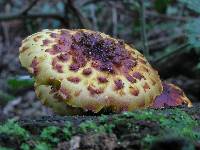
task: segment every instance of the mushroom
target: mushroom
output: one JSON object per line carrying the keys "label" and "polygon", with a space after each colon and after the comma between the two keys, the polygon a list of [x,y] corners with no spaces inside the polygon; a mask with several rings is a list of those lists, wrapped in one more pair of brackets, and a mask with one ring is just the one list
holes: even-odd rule
{"label": "mushroom", "polygon": [[[103,33],[82,29],[73,30],[61,29],[56,29],[52,30],[46,29],[29,36],[23,40],[19,51],[20,53],[19,57],[22,65],[24,67],[35,77],[35,88],[36,94],[41,100],[43,104],[51,107],[56,112],[63,115],[68,114],[82,114],[88,111],[95,113],[100,112],[103,110],[110,110],[114,112],[131,111],[139,108],[154,107],[158,107],[163,96],[158,97],[164,92],[166,88],[163,91],[163,86],[157,71],[152,68],[152,67],[140,52],[126,44],[121,40],[113,38]],[[179,93],[178,96],[182,95],[180,103],[184,102],[191,106],[191,103],[183,93]]]}

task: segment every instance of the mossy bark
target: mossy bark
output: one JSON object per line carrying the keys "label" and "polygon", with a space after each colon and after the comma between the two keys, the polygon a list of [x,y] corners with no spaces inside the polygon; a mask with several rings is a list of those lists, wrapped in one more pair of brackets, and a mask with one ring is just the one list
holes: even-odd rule
{"label": "mossy bark", "polygon": [[[57,149],[68,149],[72,148],[79,149],[128,149],[181,149],[196,149],[200,148],[199,142],[200,140],[200,103],[196,103],[191,109],[184,106],[178,107],[172,107],[161,109],[149,109],[137,110],[133,112],[127,112],[120,114],[116,114],[93,116],[67,116],[63,117],[59,116],[47,116],[35,118],[21,118],[17,121],[13,123],[14,125],[8,125],[10,129],[6,130],[4,129],[7,123],[3,123],[0,127],[0,146],[17,148],[18,149],[22,147],[29,147],[30,149],[37,148],[38,145],[42,147],[47,147],[50,149],[56,148]],[[18,124],[21,129],[17,127],[17,129],[20,133],[15,133],[16,129],[13,127]],[[20,136],[22,140],[18,140]]]}

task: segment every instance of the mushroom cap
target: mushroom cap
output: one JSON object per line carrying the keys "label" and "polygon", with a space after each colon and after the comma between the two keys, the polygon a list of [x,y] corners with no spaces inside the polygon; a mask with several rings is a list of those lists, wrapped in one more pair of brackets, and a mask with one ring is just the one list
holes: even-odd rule
{"label": "mushroom cap", "polygon": [[82,29],[71,30],[63,29],[58,29],[50,30],[46,29],[29,36],[23,40],[19,51],[20,53],[19,57],[22,65],[24,67],[35,77],[35,88],[37,96],[41,99],[42,103],[53,108],[54,111],[63,114],[79,114],[88,110],[96,113],[103,109],[110,108],[113,112],[130,111],[139,108],[143,108],[151,106],[154,101],[156,96],[160,95],[162,91],[162,85],[158,73],[151,66],[140,52],[126,44],[121,40],[113,38],[103,33]]}

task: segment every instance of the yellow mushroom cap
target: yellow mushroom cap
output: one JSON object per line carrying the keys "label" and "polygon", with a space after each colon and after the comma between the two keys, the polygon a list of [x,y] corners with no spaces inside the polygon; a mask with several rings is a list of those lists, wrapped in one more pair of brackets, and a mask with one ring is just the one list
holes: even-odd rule
{"label": "yellow mushroom cap", "polygon": [[73,30],[61,29],[49,30],[48,29],[38,32],[28,37],[22,41],[19,58],[22,65],[24,67],[35,77],[35,88],[37,96],[41,99],[42,103],[48,105],[56,112],[63,114],[80,114],[81,112],[89,110],[96,113],[103,109],[110,108],[113,112],[130,111],[139,108],[143,108],[151,106],[154,101],[156,96],[160,95],[162,91],[162,85],[158,73],[154,70],[141,53],[140,53],[135,49],[126,44],[121,40],[115,39],[103,33],[82,29]]}

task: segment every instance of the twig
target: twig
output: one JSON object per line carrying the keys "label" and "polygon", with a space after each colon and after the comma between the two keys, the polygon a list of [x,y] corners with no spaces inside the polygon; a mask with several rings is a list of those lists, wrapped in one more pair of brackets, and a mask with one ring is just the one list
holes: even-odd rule
{"label": "twig", "polygon": [[59,20],[64,24],[68,24],[68,22],[62,15],[55,13],[48,14],[42,13],[28,13],[29,11],[30,10],[36,5],[39,0],[33,0],[26,8],[21,11],[17,13],[4,14],[0,14],[0,21],[7,21],[21,19],[29,19],[44,18],[50,18]]}
{"label": "twig", "polygon": [[7,21],[19,19],[29,19],[44,18],[50,18],[54,19],[59,20],[64,24],[67,24],[68,22],[64,17],[60,15],[55,13],[49,14],[44,14],[46,13],[42,14],[37,13],[39,14],[34,13],[36,14],[30,14],[30,13],[26,15],[16,14],[0,15],[0,21]]}
{"label": "twig", "polygon": [[[8,46],[10,45],[10,34],[9,33],[10,25],[5,22],[1,22],[2,28],[3,38],[4,36],[5,41],[5,45]],[[10,10],[10,6],[8,3],[5,7],[5,12],[8,13],[9,13],[11,9]]]}
{"label": "twig", "polygon": [[94,31],[98,30],[97,19],[97,18],[95,13],[96,9],[94,4],[91,4],[89,7],[90,10],[90,14],[92,22],[93,26],[92,24],[93,28],[92,26],[93,30],[96,30]]}
{"label": "twig", "polygon": [[9,30],[9,25],[7,23],[3,22],[1,23],[3,36],[5,39],[5,45],[8,46],[10,45],[10,41]]}
{"label": "twig", "polygon": [[159,58],[155,60],[154,59],[154,63],[159,63],[161,61],[165,60],[167,58],[180,52],[184,50],[183,49],[189,46],[189,43],[186,43],[180,46],[174,50],[167,54],[162,56]]}
{"label": "twig", "polygon": [[70,9],[71,9],[78,18],[81,24],[84,28],[88,28],[91,29],[91,24],[89,20],[85,17],[84,17],[80,11],[79,10],[79,9],[74,6],[74,0],[68,0],[68,4]]}
{"label": "twig", "polygon": [[147,38],[146,31],[146,26],[145,11],[145,7],[144,0],[139,1],[141,2],[141,21],[142,29],[141,27],[142,33],[142,38],[144,50],[144,54],[148,59],[149,55],[149,50]]}
{"label": "twig", "polygon": [[113,30],[113,36],[116,37],[117,35],[117,20],[118,22],[117,17],[117,11],[115,7],[112,7],[112,16]]}
{"label": "twig", "polygon": [[66,0],[62,2],[64,2],[64,14],[63,18],[66,20],[68,20],[65,25],[66,28],[70,28],[71,24],[70,23],[69,15],[70,13],[69,14],[68,2]]}
{"label": "twig", "polygon": [[88,5],[92,4],[90,3],[96,4],[100,2],[111,2],[109,1],[117,2],[121,2],[121,0],[90,0],[86,1],[83,5],[85,6]]}
{"label": "twig", "polygon": [[17,19],[21,17],[25,18],[24,17],[26,14],[27,16],[28,11],[33,7],[35,6],[38,1],[39,0],[35,0],[31,2],[29,6],[28,6],[24,9],[21,11],[17,13],[9,13],[11,14],[4,13],[6,14],[1,13],[0,16],[0,20],[4,21],[8,21],[13,19]]}
{"label": "twig", "polygon": [[[187,19],[191,19],[189,17],[177,16],[169,16],[164,14],[160,14],[153,11],[145,10],[147,18],[148,17],[153,17],[169,20],[174,20],[182,21],[184,22],[189,20]],[[94,4],[101,2],[109,3],[111,1],[117,2],[121,2],[121,0],[100,0],[102,1],[98,0],[90,0],[86,1],[83,5],[85,6],[88,5],[92,3],[96,3]],[[132,10],[128,9],[130,8],[123,9],[125,8],[120,8],[116,6],[114,6],[114,7],[121,12],[131,16],[135,16],[132,14]]]}
{"label": "twig", "polygon": [[164,14],[160,14],[152,11],[146,11],[146,15],[150,17],[154,17],[163,19],[172,20],[181,21],[185,22],[189,20],[187,19],[191,19],[189,17],[177,16],[169,16]]}
{"label": "twig", "polygon": [[169,36],[159,37],[158,39],[152,40],[151,39],[148,43],[151,50],[153,46],[155,49],[155,47],[159,47],[159,45],[163,46],[161,45],[166,45],[170,42],[176,39],[183,37],[185,37],[185,34],[183,33],[177,33],[177,34]]}
{"label": "twig", "polygon": [[26,7],[28,8],[24,8],[26,9],[22,10],[20,14],[23,15],[27,14],[29,10],[30,10],[36,5],[39,0],[34,0]]}

